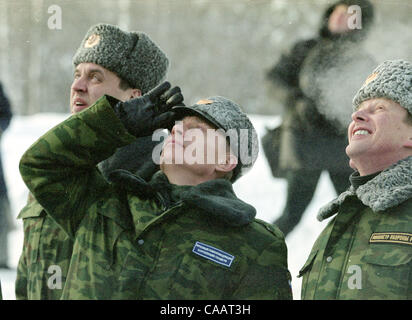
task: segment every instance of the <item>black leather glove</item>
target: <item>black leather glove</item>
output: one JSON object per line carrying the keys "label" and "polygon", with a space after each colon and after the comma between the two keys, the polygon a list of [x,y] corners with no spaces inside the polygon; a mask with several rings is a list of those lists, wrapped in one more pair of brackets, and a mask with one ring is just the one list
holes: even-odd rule
{"label": "black leather glove", "polygon": [[172,107],[182,104],[183,96],[179,87],[171,87],[170,83],[166,81],[153,89],[144,95],[124,102],[118,102],[114,107],[115,112],[130,133],[137,137],[142,137],[151,135],[153,131],[159,128],[166,128],[170,126],[174,120],[175,113],[170,111]]}

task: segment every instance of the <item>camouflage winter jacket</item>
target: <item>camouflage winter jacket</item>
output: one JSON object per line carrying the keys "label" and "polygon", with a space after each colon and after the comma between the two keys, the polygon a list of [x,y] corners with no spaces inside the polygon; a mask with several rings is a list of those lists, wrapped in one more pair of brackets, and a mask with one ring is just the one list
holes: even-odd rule
{"label": "camouflage winter jacket", "polygon": [[[73,242],[64,230],[50,217],[39,203],[30,195],[29,200],[25,207],[20,212],[18,218],[23,220],[24,240],[22,252],[19,260],[15,285],[15,291],[16,299],[21,300],[56,300],[60,299],[65,282],[72,253],[73,247]],[[126,168],[137,172],[146,178],[152,175],[156,166],[151,162],[146,161],[151,158],[151,152],[148,150],[155,144],[146,138],[139,138],[136,142],[123,148],[118,149],[113,156],[99,164],[99,169],[106,178],[112,171],[118,168]],[[126,159],[132,151],[139,154],[141,159]],[[141,152],[136,152],[139,147]]]}
{"label": "camouflage winter jacket", "polygon": [[21,300],[55,300],[60,299],[65,280],[67,274],[73,246],[73,242],[54,220],[48,216],[40,204],[30,196],[28,203],[21,211],[18,218],[23,220],[24,237],[23,248],[19,261],[15,286],[16,299]]}
{"label": "camouflage winter jacket", "polygon": [[308,258],[300,273],[303,277],[302,290],[302,299],[412,299],[412,156],[400,161],[356,189],[352,186],[333,201],[321,209],[318,218],[322,220],[336,214],[316,241]]}
{"label": "camouflage winter jacket", "polygon": [[113,176],[113,183],[108,183],[95,167],[97,163],[108,157],[118,148],[133,142],[136,138],[129,134],[114,112],[104,96],[95,105],[63,122],[41,137],[23,156],[20,163],[20,171],[27,186],[42,206],[74,241],[73,253],[62,298],[67,299],[291,299],[290,277],[287,267],[287,252],[283,236],[278,230],[263,222],[254,219],[255,209],[237,198],[229,181],[220,179],[207,182],[194,187],[178,187],[170,185],[162,173],[156,175],[150,184],[126,171],[120,171]]}

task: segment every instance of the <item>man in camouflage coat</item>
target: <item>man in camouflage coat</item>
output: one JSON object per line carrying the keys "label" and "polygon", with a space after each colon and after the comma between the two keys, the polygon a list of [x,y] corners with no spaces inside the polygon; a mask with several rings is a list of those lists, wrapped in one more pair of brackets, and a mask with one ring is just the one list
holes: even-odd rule
{"label": "man in camouflage coat", "polygon": [[[109,94],[121,100],[127,100],[145,93],[156,85],[165,77],[168,65],[168,59],[156,44],[146,35],[140,32],[125,32],[115,26],[104,24],[98,24],[90,28],[73,58],[73,62],[75,69],[71,92],[70,105],[72,113],[77,113],[91,105],[104,94]],[[42,206],[30,194],[28,204],[20,211],[19,218],[23,219],[24,235],[24,242],[23,249],[19,262],[15,290],[17,299],[59,299],[63,289],[73,248],[72,240],[46,213]],[[158,168],[151,159],[152,149],[158,142],[153,142],[149,136],[137,139],[134,143],[117,150],[113,156],[99,164],[99,169],[106,178],[111,171],[121,168],[139,172],[142,177],[149,178]]]}
{"label": "man in camouflage coat", "polygon": [[[291,299],[290,277],[287,267],[287,250],[282,233],[272,226],[254,218],[256,213],[254,208],[236,197],[231,185],[255,162],[257,155],[257,135],[250,121],[235,103],[222,97],[213,97],[200,101],[191,107],[170,108],[183,101],[179,88],[173,88],[166,82],[142,97],[122,103],[108,96],[99,99],[93,106],[61,123],[38,140],[21,158],[20,171],[25,182],[38,201],[74,240],[74,249],[62,299]],[[174,119],[181,119],[173,127],[162,148],[161,158],[161,170],[155,174],[149,183],[125,170],[114,171],[110,176],[111,183],[107,182],[96,169],[96,164],[108,157],[118,148],[135,141],[136,137],[150,135],[158,127],[169,127]],[[209,161],[188,161],[187,154],[193,155],[193,149],[197,155],[207,155]],[[203,140],[205,134],[211,131],[220,137],[215,145],[214,138]],[[218,128],[229,133],[229,142]],[[179,156],[184,155],[180,163]]]}
{"label": "man in camouflage coat", "polygon": [[352,168],[356,170],[350,177],[351,187],[319,211],[319,220],[334,216],[316,241],[308,258],[300,273],[303,277],[302,290],[302,299],[412,299],[412,63],[401,60],[384,62],[373,71],[355,96],[353,102],[355,111],[352,115],[352,121],[348,128],[349,143],[346,149]]}

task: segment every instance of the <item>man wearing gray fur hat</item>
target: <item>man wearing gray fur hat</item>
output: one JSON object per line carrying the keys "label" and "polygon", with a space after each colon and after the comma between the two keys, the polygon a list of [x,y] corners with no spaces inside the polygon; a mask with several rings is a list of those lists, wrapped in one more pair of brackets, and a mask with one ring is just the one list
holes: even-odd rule
{"label": "man wearing gray fur hat", "polygon": [[[157,85],[165,78],[169,63],[168,59],[165,54],[145,33],[124,31],[113,25],[105,24],[98,24],[90,28],[73,57],[74,77],[71,87],[70,106],[72,114],[78,113],[89,107],[103,95],[108,94],[122,101],[128,100],[142,95]],[[73,248],[72,240],[46,213],[42,206],[30,195],[28,203],[20,213],[19,218],[23,219],[24,231],[24,246],[19,262],[15,288],[17,299],[59,299],[63,290]],[[152,149],[158,142],[152,141],[151,137],[143,137],[136,140],[133,144],[117,149],[113,156],[98,164],[99,168],[104,177],[108,177],[109,173],[116,169],[126,169],[137,173],[146,180],[159,168],[152,160]]]}
{"label": "man wearing gray fur hat", "polygon": [[309,256],[299,275],[303,276],[302,299],[412,299],[412,164],[412,63],[403,60],[386,61],[378,66],[366,80],[353,99],[354,112],[348,130],[348,144],[346,152],[350,159],[350,165],[355,171],[350,177],[351,186],[334,200],[322,208],[317,216],[319,220],[333,217],[315,243]]}

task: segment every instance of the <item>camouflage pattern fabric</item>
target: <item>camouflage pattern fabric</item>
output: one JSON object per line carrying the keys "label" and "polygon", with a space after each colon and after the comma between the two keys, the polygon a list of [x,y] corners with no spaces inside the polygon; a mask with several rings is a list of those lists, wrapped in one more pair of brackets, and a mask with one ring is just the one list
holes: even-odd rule
{"label": "camouflage pattern fabric", "polygon": [[[30,193],[27,205],[21,211],[17,219],[23,219],[24,241],[22,252],[19,260],[15,285],[16,300],[56,300],[60,299],[65,282],[73,247],[73,241],[57,223],[48,215],[40,204],[39,204]],[[150,137],[144,137],[136,140],[133,144],[117,149],[115,155],[98,164],[99,170],[106,179],[111,171],[121,168],[136,171],[143,179],[148,179],[159,166],[147,161],[151,156],[151,150],[157,142],[152,142]]]}
{"label": "camouflage pattern fabric", "polygon": [[[118,148],[133,142],[136,138],[129,134],[114,113],[107,100],[104,96],[91,107],[71,117],[48,132],[27,150],[20,161],[20,172],[29,189],[48,214],[74,239],[73,253],[61,299],[291,299],[290,275],[287,269],[287,250],[282,233],[265,222],[253,219],[248,224],[230,225],[183,201],[179,201],[168,207],[164,207],[161,201],[155,201],[161,194],[154,194],[153,198],[145,199],[107,182],[95,167],[97,163],[109,157]],[[238,200],[234,207],[245,207],[244,203]],[[218,207],[211,206],[210,211]]]}
{"label": "camouflage pattern fabric", "polygon": [[375,212],[363,203],[355,196],[348,196],[340,206],[338,213],[329,223],[316,241],[308,258],[300,273],[303,277],[301,299],[412,299],[412,218],[411,214],[412,206],[412,200],[408,200],[397,206],[388,209],[383,212]]}
{"label": "camouflage pattern fabric", "polygon": [[[73,248],[73,240],[65,232],[45,211],[30,193],[27,205],[20,212],[18,219],[23,219],[24,240],[22,252],[19,260],[15,285],[15,291],[16,299],[21,300],[57,300],[61,298],[62,289],[64,285]],[[154,144],[145,137],[136,141],[133,145],[129,145],[124,148],[117,149],[116,153],[106,161],[99,163],[99,169],[106,179],[109,173],[116,168],[130,168],[146,179],[153,175],[156,166],[152,163],[142,162],[152,155],[148,150]],[[141,152],[136,152],[137,147],[144,147],[141,151],[148,153],[150,155],[146,155]],[[134,150],[139,159],[133,158],[131,154]],[[126,156],[130,156],[131,160],[123,161]]]}
{"label": "camouflage pattern fabric", "polygon": [[31,195],[27,204],[21,211],[18,218],[23,219],[24,239],[22,253],[19,260],[15,285],[16,300],[56,300],[60,299],[72,252],[73,242],[68,236],[46,213],[39,203]]}

